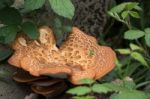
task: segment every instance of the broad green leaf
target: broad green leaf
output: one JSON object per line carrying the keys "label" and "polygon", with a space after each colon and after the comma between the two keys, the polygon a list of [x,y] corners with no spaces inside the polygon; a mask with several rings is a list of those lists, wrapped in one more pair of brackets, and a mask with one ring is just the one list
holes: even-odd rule
{"label": "broad green leaf", "polygon": [[121,14],[122,18],[125,19],[129,16],[129,11],[123,11]]}
{"label": "broad green leaf", "polygon": [[89,87],[83,86],[79,86],[74,88],[73,88],[67,91],[67,93],[74,95],[83,95],[87,94],[91,92],[91,89]]}
{"label": "broad green leaf", "polygon": [[75,10],[74,6],[71,1],[72,0],[49,0],[51,7],[55,13],[56,13],[61,16],[71,19],[72,19],[72,18],[74,15]]}
{"label": "broad green leaf", "polygon": [[130,91],[123,91],[117,94],[116,93],[112,95],[111,95],[110,99],[149,99],[147,95],[143,92],[134,90]]}
{"label": "broad green leaf", "polygon": [[109,83],[105,83],[103,84],[94,84],[92,87],[92,91],[97,93],[101,93],[114,92],[112,91],[116,92],[125,91],[129,90],[125,87],[120,86],[117,84]]}
{"label": "broad green leaf", "polygon": [[85,79],[81,79],[80,82],[82,84],[88,84],[89,85],[94,83],[95,81],[95,80],[87,78],[83,78]]}
{"label": "broad green leaf", "polygon": [[92,87],[92,91],[96,93],[106,93],[114,91],[114,90],[108,87],[103,84],[94,84]]}
{"label": "broad green leaf", "polygon": [[16,35],[18,31],[19,30],[17,26],[13,25],[14,26],[9,25],[11,26],[5,26],[0,28],[0,37],[3,37],[4,38],[4,42],[1,43],[7,44],[10,43],[15,40]]}
{"label": "broad green leaf", "polygon": [[130,11],[129,14],[134,18],[140,18],[140,16],[138,12],[134,11]]}
{"label": "broad green leaf", "polygon": [[142,8],[141,7],[137,5],[137,6],[134,7],[134,9],[138,11],[142,11]]}
{"label": "broad green leaf", "polygon": [[139,46],[135,44],[131,43],[129,44],[131,45],[129,45],[132,50],[134,51],[135,50],[144,51],[143,48],[142,48]]}
{"label": "broad green leaf", "polygon": [[24,9],[26,11],[30,11],[41,8],[44,4],[45,2],[45,0],[25,0]]}
{"label": "broad green leaf", "polygon": [[122,3],[114,7],[110,10],[112,12],[119,13],[123,11],[128,3]]}
{"label": "broad green leaf", "polygon": [[22,22],[22,18],[18,10],[14,8],[9,7],[11,8],[9,8],[8,6],[7,8],[1,9],[0,12],[0,20],[3,24],[10,25],[20,25]]}
{"label": "broad green leaf", "polygon": [[121,54],[127,55],[131,54],[131,50],[129,49],[116,49],[116,51],[117,51]]}
{"label": "broad green leaf", "polygon": [[3,7],[9,6],[13,4],[14,0],[0,0],[0,9],[5,8]]}
{"label": "broad green leaf", "polygon": [[131,10],[138,6],[139,3],[135,2],[131,2],[133,3],[128,3],[126,6],[127,10]]}
{"label": "broad green leaf", "polygon": [[124,2],[126,3],[122,3],[114,7],[109,11],[113,12],[120,13],[127,8],[130,9],[134,8],[136,6],[133,6],[138,4],[139,3],[131,2]]}
{"label": "broad green leaf", "polygon": [[5,45],[0,44],[0,61],[2,61],[6,59],[7,58],[12,54],[13,50],[8,47],[4,46]]}
{"label": "broad green leaf", "polygon": [[123,22],[123,21],[117,13],[115,12],[108,11],[108,15],[112,17],[118,21]]}
{"label": "broad green leaf", "polygon": [[140,30],[129,30],[125,32],[124,37],[124,38],[130,40],[134,40],[142,37],[146,34],[142,31]]}
{"label": "broad green leaf", "polygon": [[38,39],[39,35],[38,28],[37,27],[34,23],[30,22],[25,22],[24,24],[23,22],[22,28],[25,34],[26,34],[32,39]]}
{"label": "broad green leaf", "polygon": [[149,66],[148,65],[142,54],[141,54],[137,52],[132,52],[131,55],[131,57],[138,61],[145,66]]}
{"label": "broad green leaf", "polygon": [[148,47],[150,47],[150,28],[147,28],[143,31],[145,31],[145,41]]}

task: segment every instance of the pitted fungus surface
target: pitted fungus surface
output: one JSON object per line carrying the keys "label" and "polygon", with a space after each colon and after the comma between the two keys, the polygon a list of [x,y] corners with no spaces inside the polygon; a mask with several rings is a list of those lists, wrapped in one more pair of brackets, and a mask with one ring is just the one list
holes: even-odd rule
{"label": "pitted fungus surface", "polygon": [[64,73],[68,75],[68,79],[74,84],[79,84],[80,79],[86,78],[97,79],[101,78],[113,69],[115,65],[115,61],[116,57],[115,53],[110,47],[102,46],[98,45],[95,38],[86,34],[80,30],[76,27],[73,27],[71,32],[69,36],[65,42],[58,48],[56,47],[56,43],[55,38],[52,31],[49,27],[45,26],[44,26],[39,29],[40,35],[39,39],[37,40],[30,40],[27,36],[23,35],[18,35],[18,36],[14,42],[12,43],[12,47],[15,51],[11,58],[8,61],[10,64],[23,69],[27,71],[32,75],[36,76],[52,74]]}

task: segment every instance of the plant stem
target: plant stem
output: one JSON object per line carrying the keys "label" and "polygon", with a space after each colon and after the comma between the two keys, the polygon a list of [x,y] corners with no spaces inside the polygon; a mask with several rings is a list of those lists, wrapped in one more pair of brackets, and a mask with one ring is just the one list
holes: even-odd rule
{"label": "plant stem", "polygon": [[136,88],[136,89],[146,85],[149,84],[150,84],[150,81],[146,81],[144,82],[143,82],[137,85]]}
{"label": "plant stem", "polygon": [[128,74],[129,67],[131,62],[132,58],[130,57],[125,71],[124,77],[126,77]]}

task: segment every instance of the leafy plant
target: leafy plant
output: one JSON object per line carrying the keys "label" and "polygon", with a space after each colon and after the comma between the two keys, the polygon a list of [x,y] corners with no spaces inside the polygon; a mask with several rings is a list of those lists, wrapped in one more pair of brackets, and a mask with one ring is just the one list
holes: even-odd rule
{"label": "leafy plant", "polygon": [[[59,15],[64,17],[67,18],[72,19],[73,15],[74,17],[74,13],[75,9],[74,6],[71,1],[72,0],[48,0],[48,2],[49,2],[51,7],[53,11]],[[46,0],[35,0],[37,1],[33,0],[26,0],[25,3],[24,10],[26,11],[30,11],[41,8],[44,4],[45,4]]]}
{"label": "leafy plant", "polygon": [[[0,42],[6,44],[11,43],[15,38],[18,32],[22,31],[26,34],[32,39],[37,39],[39,35],[38,31],[37,26],[34,22],[30,21],[23,21],[23,20],[22,16],[19,10],[13,7],[7,7],[9,6],[7,5],[11,6],[11,4],[13,4],[11,0],[2,0],[0,3],[3,7],[1,7],[0,12],[0,22],[5,26],[0,27]],[[49,4],[50,2],[51,7],[55,13],[56,12],[59,15],[65,17],[69,19],[73,19],[72,18],[74,14],[74,9],[75,11],[73,4],[72,5],[71,0],[63,0],[65,1],[59,0],[48,0]],[[27,12],[35,10],[40,8],[45,5],[46,0],[25,0],[23,11]],[[68,26],[64,26],[60,28],[63,30],[65,30],[63,29],[70,31],[70,27]],[[55,27],[59,26],[57,25],[59,24],[55,24]],[[61,30],[59,33],[62,32]],[[56,31],[58,29],[57,27]],[[57,32],[58,34],[58,31]]]}
{"label": "leafy plant", "polygon": [[[134,24],[132,22],[133,19],[137,19],[135,20],[142,18],[143,9],[139,6],[139,3],[133,2],[124,2],[126,3],[121,3],[121,4],[116,6],[109,11],[108,14],[115,19],[123,24],[129,29],[124,31],[124,38],[127,42],[131,42],[129,44],[129,48],[125,48],[117,49],[115,50],[120,54],[117,61],[116,62],[117,67],[116,68],[114,71],[115,71],[119,78],[121,78],[121,79],[127,76],[135,78],[134,79],[137,84],[145,83],[143,86],[150,83],[146,83],[144,82],[149,82],[149,79],[145,79],[148,77],[144,74],[149,73],[150,67],[150,54],[148,50],[150,46],[149,45],[149,28],[141,28],[134,26]],[[116,98],[123,97],[123,94],[119,95],[121,96],[113,96]],[[144,27],[142,23],[140,27]],[[118,77],[115,74],[116,78]],[[139,63],[136,62],[138,61]],[[126,98],[128,98],[127,96]],[[112,99],[114,99],[113,97]]]}
{"label": "leafy plant", "polygon": [[[126,48],[128,49],[117,49],[116,52],[117,50],[120,54],[129,55],[130,55],[130,57],[138,61],[145,66],[149,67],[148,63],[147,62],[142,54],[140,52],[143,52],[144,50],[139,46],[135,44],[131,43],[130,45],[130,49]],[[139,52],[137,51],[141,51]],[[130,59],[129,61],[131,61]]]}
{"label": "leafy plant", "polygon": [[105,93],[105,94],[110,92],[114,92],[110,97],[110,99],[128,99],[126,98],[133,99],[148,99],[150,98],[148,93],[145,93],[141,91],[136,90],[136,85],[133,81],[133,80],[127,77],[125,79],[117,81],[115,81],[111,83],[106,83],[100,84],[91,79],[82,79],[82,84],[86,84],[85,85],[79,86],[76,87],[68,90],[67,93],[74,95],[76,95],[72,98],[75,99],[94,99],[96,98],[92,95],[95,93]]}

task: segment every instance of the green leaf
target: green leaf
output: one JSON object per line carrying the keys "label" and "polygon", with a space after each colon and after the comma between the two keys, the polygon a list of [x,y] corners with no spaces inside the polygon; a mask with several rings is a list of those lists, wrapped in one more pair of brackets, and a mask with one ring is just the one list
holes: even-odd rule
{"label": "green leaf", "polygon": [[150,28],[147,28],[143,31],[145,31],[145,41],[148,47],[150,47]]}
{"label": "green leaf", "polygon": [[117,13],[115,12],[108,11],[108,15],[112,17],[118,21],[123,22],[123,21]]}
{"label": "green leaf", "polygon": [[142,8],[141,7],[137,5],[137,6],[134,7],[134,9],[138,11],[142,11]]}
{"label": "green leaf", "polygon": [[0,20],[3,24],[10,25],[20,25],[22,22],[22,18],[18,10],[14,8],[8,7],[10,8],[5,8],[1,10],[0,11]]}
{"label": "green leaf", "polygon": [[129,30],[125,32],[124,37],[124,38],[130,40],[134,40],[142,37],[146,34],[142,31],[138,30]]}
{"label": "green leaf", "polygon": [[94,83],[95,81],[95,80],[87,78],[82,79],[80,80],[81,84],[88,84],[89,85]]}
{"label": "green leaf", "polygon": [[75,10],[74,6],[71,1],[72,0],[49,0],[51,7],[55,13],[56,13],[61,16],[71,19],[72,19],[72,18],[74,15]]}
{"label": "green leaf", "polygon": [[129,14],[134,18],[140,18],[140,16],[138,12],[134,11],[130,11]]}
{"label": "green leaf", "polygon": [[89,87],[83,86],[79,86],[74,88],[73,88],[67,91],[67,93],[74,95],[83,95],[87,94],[91,92],[91,89]]}
{"label": "green leaf", "polygon": [[129,15],[129,11],[123,11],[121,15],[123,19],[126,19]]}
{"label": "green leaf", "polygon": [[131,10],[138,6],[139,3],[135,2],[131,2],[133,3],[128,3],[126,6],[127,10]]}
{"label": "green leaf", "polygon": [[100,93],[114,92],[112,91],[116,92],[125,91],[129,90],[125,87],[119,86],[118,84],[110,83],[104,83],[102,84],[94,84],[92,87],[93,92]]}
{"label": "green leaf", "polygon": [[7,58],[12,54],[13,50],[8,47],[4,46],[5,45],[0,44],[0,61],[2,61],[6,59]]}
{"label": "green leaf", "polygon": [[106,93],[114,91],[114,90],[108,87],[104,84],[94,84],[92,87],[93,92],[98,93]]}
{"label": "green leaf", "polygon": [[38,39],[39,35],[38,28],[37,27],[34,23],[30,22],[25,22],[24,24],[23,22],[22,28],[25,34],[26,34],[32,39]]}
{"label": "green leaf", "polygon": [[123,91],[118,94],[114,93],[116,94],[111,95],[110,99],[150,99],[148,97],[144,92],[132,90],[133,91]]}
{"label": "green leaf", "polygon": [[110,10],[111,12],[120,13],[124,10],[126,10],[126,8],[130,10],[134,8],[136,4],[137,5],[139,4],[135,2],[124,2],[126,3],[122,3],[114,7]]}
{"label": "green leaf", "polygon": [[136,84],[135,83],[130,77],[126,77],[123,81],[123,86],[129,89],[130,90],[135,89],[136,88]]}
{"label": "green leaf", "polygon": [[15,40],[16,35],[19,29],[18,27],[14,25],[13,26],[9,25],[11,26],[5,26],[0,28],[0,37],[3,37],[4,38],[4,42],[1,43],[7,44],[10,43]]}
{"label": "green leaf", "polygon": [[139,46],[135,44],[131,43],[129,44],[131,45],[129,45],[132,50],[135,51],[135,50],[144,51],[143,48],[142,48]]}
{"label": "green leaf", "polygon": [[141,54],[137,52],[132,52],[131,55],[131,57],[138,61],[145,66],[149,66],[148,65],[142,54]]}
{"label": "green leaf", "polygon": [[110,10],[112,12],[119,13],[123,11],[128,3],[122,3],[114,7]]}
{"label": "green leaf", "polygon": [[117,51],[121,54],[127,55],[131,54],[131,50],[129,49],[116,49],[116,51]]}
{"label": "green leaf", "polygon": [[24,9],[26,11],[30,11],[41,8],[45,3],[45,0],[25,0]]}
{"label": "green leaf", "polygon": [[12,5],[14,2],[14,0],[0,0],[0,9],[3,9],[4,7]]}

